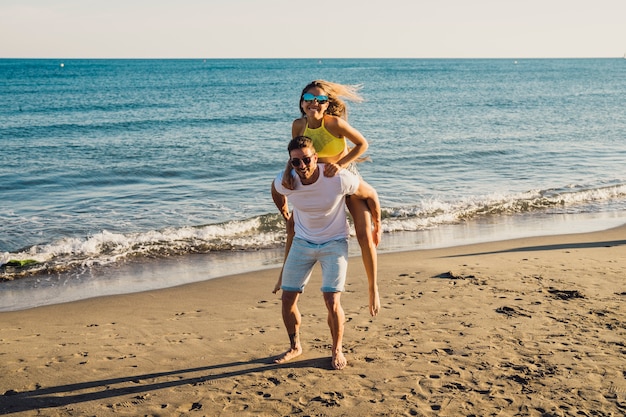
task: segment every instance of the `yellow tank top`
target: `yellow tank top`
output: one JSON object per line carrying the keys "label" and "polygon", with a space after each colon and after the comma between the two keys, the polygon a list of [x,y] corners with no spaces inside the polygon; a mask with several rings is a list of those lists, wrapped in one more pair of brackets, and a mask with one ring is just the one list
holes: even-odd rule
{"label": "yellow tank top", "polygon": [[334,136],[325,128],[323,119],[322,124],[319,128],[313,129],[309,128],[307,124],[303,135],[312,139],[313,145],[317,153],[319,158],[333,157],[341,154],[344,150],[346,146],[346,142],[345,138],[339,138]]}

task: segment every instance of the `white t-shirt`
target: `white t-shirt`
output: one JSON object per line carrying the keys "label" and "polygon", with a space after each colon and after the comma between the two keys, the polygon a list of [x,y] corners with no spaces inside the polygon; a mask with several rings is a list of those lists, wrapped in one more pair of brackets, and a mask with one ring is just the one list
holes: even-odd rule
{"label": "white t-shirt", "polygon": [[309,185],[303,185],[298,176],[292,173],[295,177],[295,190],[289,190],[282,186],[283,173],[278,174],[274,182],[275,190],[287,197],[289,202],[292,206],[295,226],[295,237],[303,239],[316,244],[321,244],[333,240],[344,239],[349,236],[349,226],[347,220],[344,196],[353,194],[357,191],[360,179],[355,175],[344,169],[340,170],[338,174],[332,177],[323,176],[324,164],[318,163],[320,173],[316,182]]}

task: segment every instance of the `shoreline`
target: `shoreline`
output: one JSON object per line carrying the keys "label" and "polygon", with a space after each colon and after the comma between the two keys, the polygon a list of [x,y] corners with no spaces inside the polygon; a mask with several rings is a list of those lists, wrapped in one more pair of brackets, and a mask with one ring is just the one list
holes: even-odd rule
{"label": "shoreline", "polygon": [[0,314],[3,364],[0,379],[0,413],[20,415],[53,414],[58,415],[162,415],[194,413],[219,416],[238,415],[481,415],[620,415],[626,408],[626,311],[622,308],[626,298],[626,225],[597,232],[531,237],[425,250],[385,253],[379,259],[382,313],[374,319],[368,315],[366,280],[359,259],[351,259],[347,289],[342,298],[347,319],[344,347],[349,366],[340,372],[331,370],[328,328],[316,274],[301,299],[303,356],[285,364],[276,365],[271,362],[289,343],[281,321],[279,296],[270,293],[277,274],[274,268],[145,292],[102,297]]}
{"label": "shoreline", "polygon": [[[0,312],[15,311],[112,295],[128,294],[167,288],[240,274],[279,268],[282,262],[283,248],[255,251],[240,251],[200,254],[132,261],[114,265],[92,267],[88,270],[54,275],[38,275],[0,282]],[[523,238],[600,231],[626,224],[626,213],[612,212],[579,214],[531,214],[495,217],[469,221],[459,224],[441,225],[435,228],[421,231],[384,233],[378,254],[436,249]],[[356,240],[352,236],[350,243],[351,264],[359,265],[360,252]]]}

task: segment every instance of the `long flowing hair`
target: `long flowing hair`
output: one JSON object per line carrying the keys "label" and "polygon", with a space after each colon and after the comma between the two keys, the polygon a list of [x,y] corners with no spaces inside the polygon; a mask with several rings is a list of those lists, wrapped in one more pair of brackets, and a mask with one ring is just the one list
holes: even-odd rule
{"label": "long flowing hair", "polygon": [[363,100],[362,96],[358,93],[362,86],[363,85],[345,85],[323,80],[314,80],[303,88],[300,98],[299,107],[303,117],[305,114],[301,106],[302,100],[302,95],[312,88],[317,87],[323,90],[329,98],[329,105],[326,111],[327,114],[333,115],[347,120],[347,106],[343,99],[355,102],[362,102]]}

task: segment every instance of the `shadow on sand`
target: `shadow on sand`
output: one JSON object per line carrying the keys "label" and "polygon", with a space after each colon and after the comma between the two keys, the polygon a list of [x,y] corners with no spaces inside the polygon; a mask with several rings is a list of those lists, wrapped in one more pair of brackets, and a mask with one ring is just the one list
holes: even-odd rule
{"label": "shadow on sand", "polygon": [[557,250],[576,249],[593,248],[610,247],[626,245],[626,240],[615,240],[613,241],[590,242],[576,243],[569,243],[549,245],[544,245],[524,247],[514,248],[495,251],[470,253],[446,256],[448,258],[470,256],[495,254],[502,253],[523,252],[542,251]]}
{"label": "shadow on sand", "polygon": [[[248,361],[243,361],[178,370],[106,379],[101,380],[62,385],[21,392],[10,390],[0,397],[0,415],[48,408],[61,407],[79,403],[153,391],[186,385],[193,385],[227,378],[285,368],[297,369],[302,368],[331,369],[330,357],[325,357],[295,361],[283,364],[273,363],[276,356]],[[146,379],[152,382],[145,383]]]}

